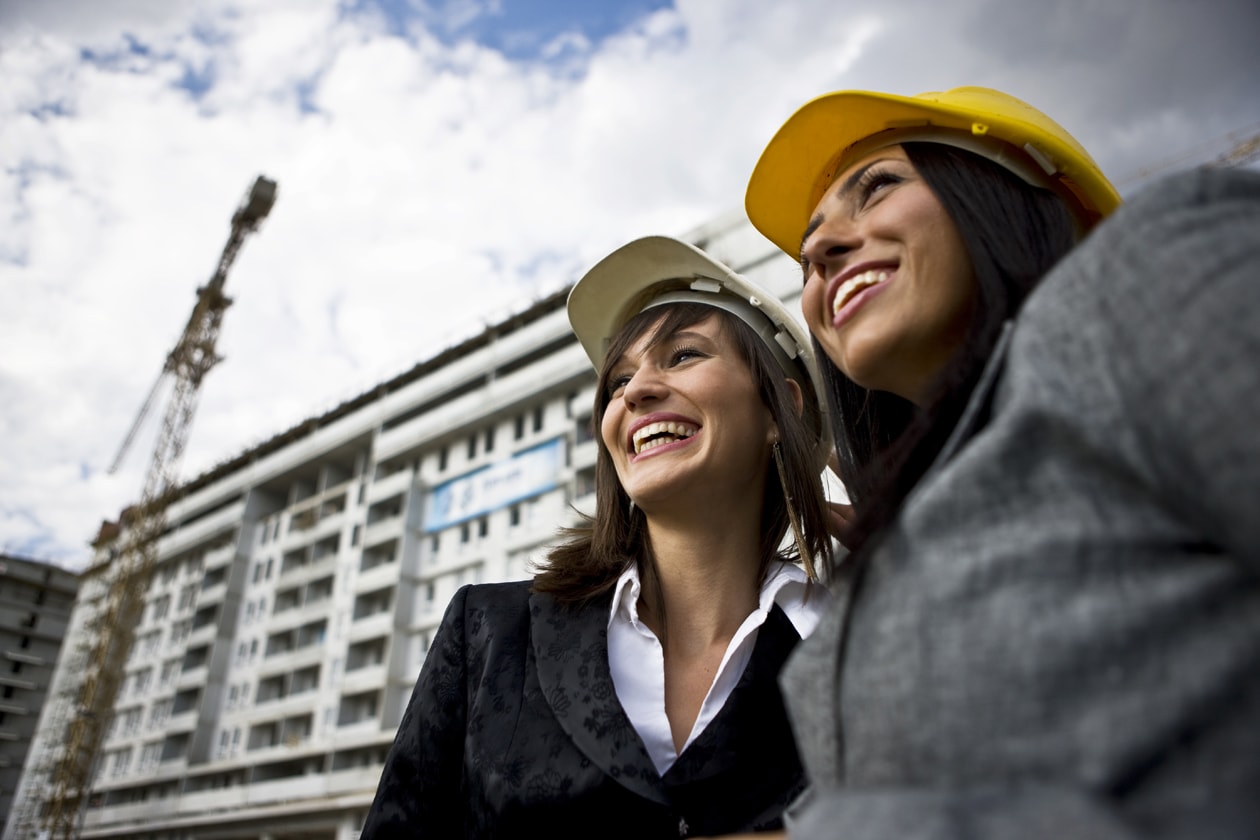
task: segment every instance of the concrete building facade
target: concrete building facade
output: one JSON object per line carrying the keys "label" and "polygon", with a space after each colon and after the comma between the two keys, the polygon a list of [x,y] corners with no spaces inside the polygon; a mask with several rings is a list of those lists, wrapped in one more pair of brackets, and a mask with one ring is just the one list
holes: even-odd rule
{"label": "concrete building facade", "polygon": [[0,553],[0,824],[6,822],[11,811],[23,766],[35,736],[40,713],[48,693],[79,585],[77,573],[28,558]]}
{"label": "concrete building facade", "polygon": [[[187,483],[171,507],[108,735],[98,755],[91,801],[81,825],[84,838],[267,838],[271,840],[350,840],[357,836],[407,699],[449,599],[463,584],[525,578],[556,538],[557,529],[593,512],[595,447],[590,424],[595,375],[569,328],[564,309],[566,289],[320,417],[313,418]],[[799,269],[750,228],[742,215],[731,214],[684,237],[791,301],[799,292]],[[23,813],[10,822],[4,838],[33,837],[59,736],[74,708],[68,699],[84,664],[76,646],[61,659],[56,681],[60,699],[47,705],[19,793]],[[67,641],[85,639],[104,589],[117,535],[104,532],[79,594]]]}

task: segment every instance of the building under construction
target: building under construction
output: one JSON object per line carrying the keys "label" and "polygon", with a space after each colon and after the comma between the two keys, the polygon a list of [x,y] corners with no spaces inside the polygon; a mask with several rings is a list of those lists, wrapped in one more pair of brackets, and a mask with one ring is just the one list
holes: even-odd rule
{"label": "building under construction", "polygon": [[25,557],[0,552],[0,823],[7,819],[13,804],[13,796],[44,705],[75,600],[79,575],[66,569]]}
{"label": "building under construction", "polygon": [[[559,292],[326,413],[299,424],[179,487],[166,500],[164,522],[109,720],[98,749],[78,833],[84,838],[258,838],[298,840],[356,839],[405,704],[448,600],[462,584],[523,578],[578,510],[593,511],[595,448],[590,425],[595,375],[569,327]],[[103,528],[81,587],[57,672],[4,838],[36,837],[65,731],[77,713],[74,688],[90,664],[90,638],[108,593],[109,571],[128,531],[126,514]],[[799,292],[799,269],[751,228],[741,214],[732,214],[684,237],[789,300]]]}

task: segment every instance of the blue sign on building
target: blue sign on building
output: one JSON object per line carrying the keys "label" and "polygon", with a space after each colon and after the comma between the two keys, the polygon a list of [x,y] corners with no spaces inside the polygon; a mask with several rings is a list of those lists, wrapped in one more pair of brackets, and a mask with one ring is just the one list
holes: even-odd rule
{"label": "blue sign on building", "polygon": [[564,457],[564,439],[558,438],[521,452],[508,459],[485,467],[440,485],[432,491],[426,509],[423,528],[426,532],[436,531],[554,488],[558,485]]}

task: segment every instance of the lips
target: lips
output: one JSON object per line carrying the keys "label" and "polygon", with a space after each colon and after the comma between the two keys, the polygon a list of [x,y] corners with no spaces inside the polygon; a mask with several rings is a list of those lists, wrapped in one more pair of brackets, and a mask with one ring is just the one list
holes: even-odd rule
{"label": "lips", "polygon": [[839,326],[842,321],[848,318],[841,315],[848,305],[869,289],[876,287],[888,280],[893,274],[895,267],[889,266],[858,266],[832,280],[830,292],[830,312],[833,325]]}
{"label": "lips", "polygon": [[634,454],[638,455],[655,448],[687,439],[698,433],[699,425],[686,421],[675,421],[671,420],[651,422],[641,425],[631,433],[631,446]]}

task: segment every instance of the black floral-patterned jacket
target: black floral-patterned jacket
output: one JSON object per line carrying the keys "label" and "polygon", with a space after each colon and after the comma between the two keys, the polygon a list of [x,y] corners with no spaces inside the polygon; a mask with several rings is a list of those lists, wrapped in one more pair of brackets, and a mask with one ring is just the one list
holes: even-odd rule
{"label": "black floral-patterned jacket", "polygon": [[783,808],[804,788],[804,777],[777,683],[778,672],[800,636],[777,606],[760,630],[751,659],[737,687],[715,719],[661,777],[616,697],[609,670],[606,638],[610,599],[573,609],[529,590],[529,581],[462,587],[452,600],[426,660],[392,748],[361,836],[363,840],[406,838],[671,838],[781,828]]}

